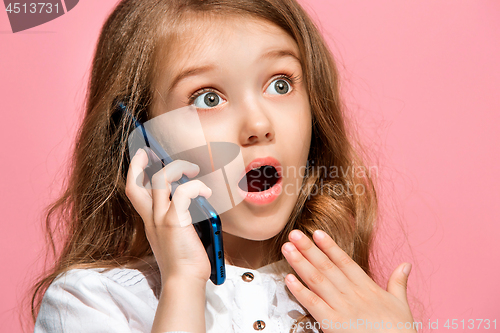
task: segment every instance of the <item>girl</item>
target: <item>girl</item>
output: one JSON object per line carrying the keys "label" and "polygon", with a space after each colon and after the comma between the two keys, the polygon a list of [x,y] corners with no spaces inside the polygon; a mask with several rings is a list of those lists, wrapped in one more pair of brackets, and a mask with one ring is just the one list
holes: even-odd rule
{"label": "girl", "polygon": [[[403,263],[393,271],[386,292],[371,279],[370,258],[377,202],[372,179],[368,173],[334,172],[329,170],[366,170],[349,139],[339,96],[338,74],[330,52],[311,20],[295,0],[123,0],[113,11],[103,27],[94,57],[84,120],[78,134],[71,175],[65,194],[48,210],[47,227],[56,216],[63,222],[65,243],[54,267],[37,283],[32,303],[35,332],[279,332],[299,331],[304,328],[324,332],[397,328],[407,332],[416,332],[407,324],[413,321],[406,295],[406,284],[411,265]],[[199,166],[177,159],[148,179],[142,179],[149,158],[142,148],[130,161],[127,152],[127,140],[132,124],[125,118],[115,121],[116,100],[126,100],[128,109],[143,122],[175,109],[190,105],[196,107],[207,142],[230,142],[239,145],[248,170],[272,164],[278,174],[271,187],[260,194],[248,192],[243,202],[221,215],[226,262],[227,278],[224,284],[215,287],[209,280],[210,263],[191,222],[187,207],[191,199],[199,195],[209,198],[212,190],[199,180],[192,180],[178,187],[171,197],[170,184],[184,174],[192,179],[199,173]],[[153,190],[139,185],[149,180]]]}

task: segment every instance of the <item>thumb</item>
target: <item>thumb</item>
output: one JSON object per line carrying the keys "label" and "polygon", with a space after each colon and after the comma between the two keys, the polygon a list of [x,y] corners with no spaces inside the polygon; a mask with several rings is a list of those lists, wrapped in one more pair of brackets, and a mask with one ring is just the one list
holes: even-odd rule
{"label": "thumb", "polygon": [[403,263],[394,270],[388,282],[387,291],[395,296],[403,302],[407,303],[407,286],[408,276],[410,273],[412,266],[410,263]]}

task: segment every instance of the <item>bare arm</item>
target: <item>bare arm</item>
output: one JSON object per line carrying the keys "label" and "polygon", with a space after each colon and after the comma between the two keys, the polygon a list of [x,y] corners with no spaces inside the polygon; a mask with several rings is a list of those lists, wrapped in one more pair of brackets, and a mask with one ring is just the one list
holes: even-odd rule
{"label": "bare arm", "polygon": [[192,333],[206,333],[205,322],[205,292],[206,284],[199,280],[191,279],[192,280],[171,278],[162,286],[162,290],[151,333],[163,333],[171,331],[184,331]]}

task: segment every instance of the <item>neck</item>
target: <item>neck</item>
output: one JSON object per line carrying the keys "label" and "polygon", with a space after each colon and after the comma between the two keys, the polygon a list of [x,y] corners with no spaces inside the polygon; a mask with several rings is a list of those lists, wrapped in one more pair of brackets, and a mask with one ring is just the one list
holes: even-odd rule
{"label": "neck", "polygon": [[238,237],[224,232],[223,235],[223,239],[225,255],[225,260],[226,264],[230,264],[235,266],[253,269],[257,269],[263,266],[265,252],[267,241],[258,241],[250,240]]}

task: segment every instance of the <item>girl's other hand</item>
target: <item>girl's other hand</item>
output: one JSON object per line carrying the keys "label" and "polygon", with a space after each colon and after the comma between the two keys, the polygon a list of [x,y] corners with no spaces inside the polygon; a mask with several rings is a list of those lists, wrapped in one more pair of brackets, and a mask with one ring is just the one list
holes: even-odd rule
{"label": "girl's other hand", "polygon": [[335,243],[332,238],[322,231],[318,230],[314,232],[313,237],[315,244],[299,230],[293,230],[289,235],[290,242],[285,243],[282,248],[282,252],[289,263],[306,284],[308,289],[292,274],[287,275],[286,284],[291,292],[318,322],[324,332],[371,332],[376,331],[417,332],[417,327],[413,327],[413,318],[407,299],[406,290],[408,275],[411,268],[411,264],[401,264],[392,274],[389,280],[387,291],[383,290],[364,272],[362,268]]}
{"label": "girl's other hand", "polygon": [[140,185],[144,184],[144,170],[148,163],[148,156],[143,149],[139,149],[131,161],[126,182],[126,194],[145,224],[145,232],[159,267],[163,286],[171,279],[177,281],[189,281],[198,280],[204,286],[210,277],[211,269],[208,257],[201,241],[192,223],[192,219],[188,209],[192,199],[200,195],[208,198],[213,192],[204,183],[198,180],[192,180],[184,184],[179,185],[171,199],[169,197],[171,193],[171,183],[180,179],[183,174],[190,178],[196,176],[200,170],[198,166],[183,160],[175,160],[153,175],[151,191]]}

